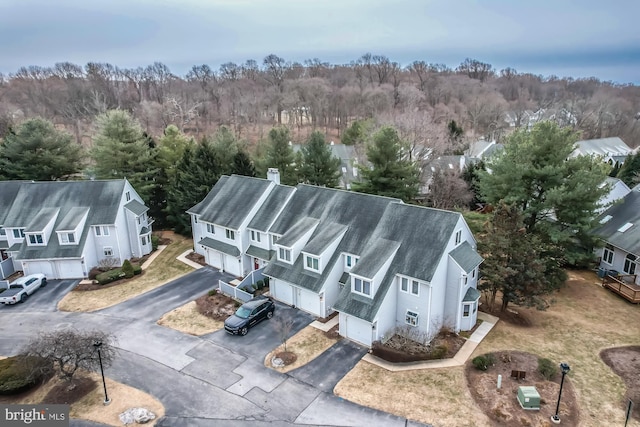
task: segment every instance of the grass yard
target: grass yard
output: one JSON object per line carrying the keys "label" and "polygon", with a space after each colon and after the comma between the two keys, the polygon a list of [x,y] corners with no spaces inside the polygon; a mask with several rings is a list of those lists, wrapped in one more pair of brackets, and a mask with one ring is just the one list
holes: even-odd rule
{"label": "grass yard", "polygon": [[174,329],[187,334],[198,336],[214,332],[224,327],[224,321],[216,320],[199,313],[195,301],[190,302],[167,313],[158,320],[157,324]]}
{"label": "grass yard", "polygon": [[116,286],[90,291],[71,291],[59,302],[58,309],[63,311],[80,312],[89,312],[112,306],[142,294],[171,281],[194,270],[193,268],[177,260],[176,257],[194,246],[192,240],[173,233],[165,232],[163,236],[171,239],[171,243],[165,248],[142,274],[129,281]]}
{"label": "grass yard", "polygon": [[[523,351],[551,359],[555,363],[566,362],[572,367],[568,377],[575,388],[580,410],[580,426],[599,427],[603,425],[624,425],[625,387],[623,380],[600,359],[600,351],[606,348],[640,344],[640,306],[633,305],[600,286],[600,281],[593,272],[569,271],[569,279],[561,291],[552,296],[552,306],[545,311],[512,307],[530,320],[531,326],[517,326],[500,320],[470,358],[489,352],[515,350]],[[425,423],[432,423],[440,427],[475,426],[492,426],[491,422],[474,402],[466,383],[463,367],[446,369],[411,371],[392,373],[362,361],[336,386],[334,392],[343,398]],[[633,419],[627,426],[639,427],[640,423]]]}
{"label": "grass yard", "polygon": [[[307,326],[299,332],[287,340],[287,351],[294,353],[297,356],[294,362],[276,370],[280,372],[288,372],[304,365],[308,363],[317,357],[338,341],[328,337],[323,331],[311,326]],[[271,361],[275,354],[284,351],[284,345],[281,345],[268,354],[265,358],[265,366],[275,369],[272,365]]]}

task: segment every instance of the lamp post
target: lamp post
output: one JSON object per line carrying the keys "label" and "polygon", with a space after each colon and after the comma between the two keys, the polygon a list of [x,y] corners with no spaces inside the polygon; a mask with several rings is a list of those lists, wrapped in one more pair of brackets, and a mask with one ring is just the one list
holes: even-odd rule
{"label": "lamp post", "polygon": [[98,355],[102,378],[105,395],[105,399],[103,403],[105,406],[110,404],[111,402],[107,394],[106,382],[105,380],[103,366],[101,358],[101,354],[100,349],[102,345],[102,341],[94,341],[93,345],[97,351]]}
{"label": "lamp post", "polygon": [[556,414],[551,417],[551,421],[556,424],[560,424],[559,409],[560,403],[563,387],[565,376],[570,370],[570,368],[568,364],[563,362],[564,363],[560,363],[560,367],[562,372],[562,376],[560,386],[558,399],[555,413]]}

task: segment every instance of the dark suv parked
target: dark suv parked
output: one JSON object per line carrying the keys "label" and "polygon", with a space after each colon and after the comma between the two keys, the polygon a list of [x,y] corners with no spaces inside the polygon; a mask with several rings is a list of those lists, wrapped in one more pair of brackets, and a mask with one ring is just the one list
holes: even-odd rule
{"label": "dark suv parked", "polygon": [[273,317],[275,306],[272,300],[262,296],[253,299],[245,303],[237,309],[235,313],[225,320],[224,325],[226,332],[232,334],[247,335],[248,329],[265,319],[269,319]]}

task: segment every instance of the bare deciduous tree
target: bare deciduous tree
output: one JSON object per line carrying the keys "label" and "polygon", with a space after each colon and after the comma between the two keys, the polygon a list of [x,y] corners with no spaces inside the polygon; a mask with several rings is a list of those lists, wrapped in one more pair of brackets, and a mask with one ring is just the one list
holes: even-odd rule
{"label": "bare deciduous tree", "polygon": [[274,328],[278,336],[281,343],[283,344],[285,353],[287,350],[287,341],[293,329],[294,324],[294,320],[290,314],[286,313],[282,313],[276,317],[272,322]]}

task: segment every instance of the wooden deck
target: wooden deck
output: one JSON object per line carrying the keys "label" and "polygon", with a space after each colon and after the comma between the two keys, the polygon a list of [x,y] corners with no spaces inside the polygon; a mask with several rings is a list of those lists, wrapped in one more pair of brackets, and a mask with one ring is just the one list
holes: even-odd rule
{"label": "wooden deck", "polygon": [[640,304],[640,286],[635,285],[637,275],[622,275],[614,276],[606,275],[603,279],[602,286],[612,291],[631,302],[636,304]]}

